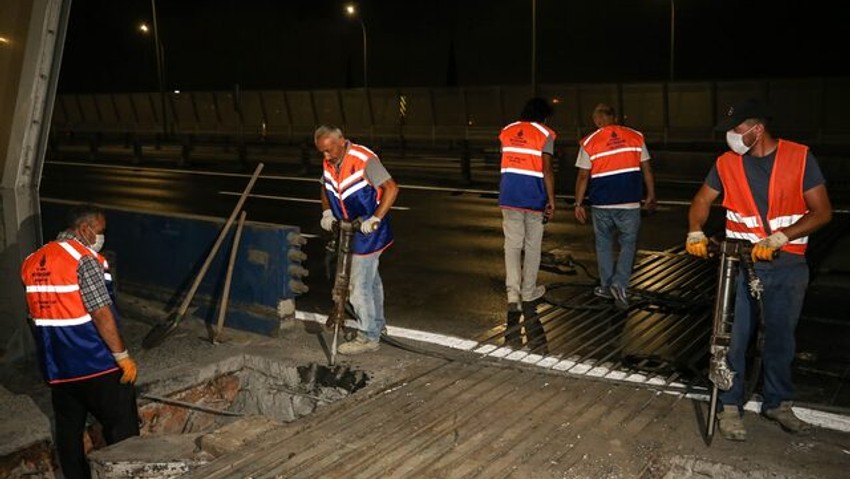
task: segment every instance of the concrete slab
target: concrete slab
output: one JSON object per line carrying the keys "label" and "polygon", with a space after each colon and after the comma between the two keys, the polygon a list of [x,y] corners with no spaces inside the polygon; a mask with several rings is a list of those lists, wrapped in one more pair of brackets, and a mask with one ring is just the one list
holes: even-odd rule
{"label": "concrete slab", "polygon": [[0,423],[0,458],[36,444],[51,440],[51,426],[50,421],[31,398],[25,395],[12,393],[6,389],[0,386],[0,405],[2,403],[3,419]]}
{"label": "concrete slab", "polygon": [[0,410],[3,418],[0,422],[0,479],[24,478],[39,479],[53,479],[56,466],[52,446],[51,425],[47,416],[42,412],[31,398],[22,394],[14,394],[0,386]]}
{"label": "concrete slab", "polygon": [[134,437],[92,452],[88,455],[93,479],[167,479],[179,477],[211,460],[211,455],[199,449],[196,444],[197,436],[188,434],[182,435],[164,435],[144,437]]}

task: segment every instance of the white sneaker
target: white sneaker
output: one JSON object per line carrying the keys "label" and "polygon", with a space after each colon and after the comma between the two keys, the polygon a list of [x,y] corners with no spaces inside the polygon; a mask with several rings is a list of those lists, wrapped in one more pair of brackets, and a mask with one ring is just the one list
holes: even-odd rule
{"label": "white sneaker", "polygon": [[339,345],[338,350],[339,354],[353,355],[371,351],[375,351],[379,349],[379,341],[372,341],[361,335],[359,335],[353,340]]}

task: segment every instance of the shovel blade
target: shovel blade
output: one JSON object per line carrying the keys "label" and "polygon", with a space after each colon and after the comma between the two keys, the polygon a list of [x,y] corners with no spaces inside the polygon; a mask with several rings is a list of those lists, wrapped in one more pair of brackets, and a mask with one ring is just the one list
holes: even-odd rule
{"label": "shovel blade", "polygon": [[142,340],[142,347],[145,349],[150,349],[162,344],[167,337],[178,327],[179,323],[182,319],[182,315],[174,312],[168,319],[154,326]]}

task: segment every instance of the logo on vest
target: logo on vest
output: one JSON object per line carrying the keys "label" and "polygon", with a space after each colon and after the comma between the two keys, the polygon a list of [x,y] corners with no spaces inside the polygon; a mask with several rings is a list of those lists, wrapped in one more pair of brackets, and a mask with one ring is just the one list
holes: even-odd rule
{"label": "logo on vest", "polygon": [[46,267],[47,261],[46,255],[42,255],[41,259],[40,259],[36,268],[31,274],[33,281],[42,283],[47,281],[51,274],[50,270]]}
{"label": "logo on vest", "polygon": [[517,129],[515,134],[511,137],[510,142],[513,145],[526,145],[527,141],[524,137],[524,129]]}
{"label": "logo on vest", "polygon": [[617,135],[616,131],[612,131],[606,144],[607,147],[612,148],[620,148],[625,144],[625,140],[621,138]]}

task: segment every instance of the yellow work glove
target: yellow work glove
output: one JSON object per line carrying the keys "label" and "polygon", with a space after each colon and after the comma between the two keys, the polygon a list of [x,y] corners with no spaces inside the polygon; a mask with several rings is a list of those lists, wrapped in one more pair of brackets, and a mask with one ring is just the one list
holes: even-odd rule
{"label": "yellow work glove", "polygon": [[688,233],[686,241],[686,251],[690,254],[697,257],[705,259],[708,258],[708,239],[702,231],[693,231]]}
{"label": "yellow work glove", "polygon": [[775,233],[774,233],[754,245],[751,252],[751,257],[753,262],[760,261],[773,261],[777,251],[789,241],[788,237],[780,231]]}
{"label": "yellow work glove", "polygon": [[113,353],[113,357],[115,358],[117,364],[123,373],[120,381],[123,385],[128,383],[134,384],[137,376],[137,366],[134,360],[129,355],[126,350],[118,353]]}

